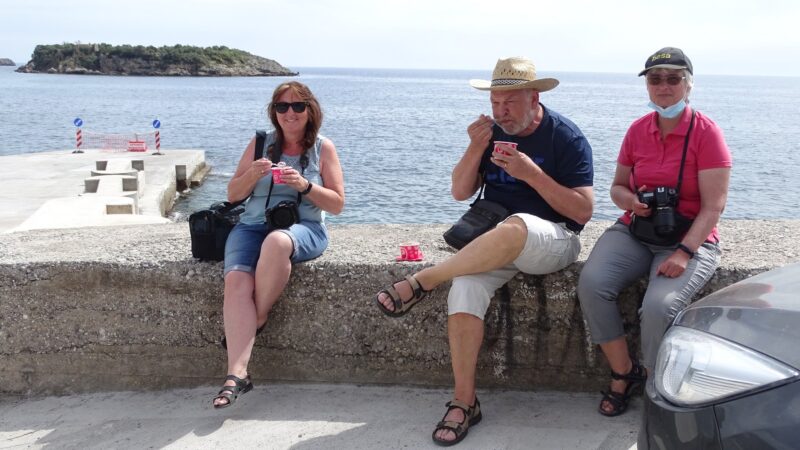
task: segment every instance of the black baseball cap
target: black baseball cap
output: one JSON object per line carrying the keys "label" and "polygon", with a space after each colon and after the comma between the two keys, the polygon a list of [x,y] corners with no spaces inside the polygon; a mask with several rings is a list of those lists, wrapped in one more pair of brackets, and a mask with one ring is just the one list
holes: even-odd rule
{"label": "black baseball cap", "polygon": [[645,63],[645,69],[638,74],[638,76],[644,75],[650,70],[655,68],[676,69],[686,69],[689,73],[693,75],[693,68],[691,62],[681,49],[673,47],[664,47],[648,57]]}

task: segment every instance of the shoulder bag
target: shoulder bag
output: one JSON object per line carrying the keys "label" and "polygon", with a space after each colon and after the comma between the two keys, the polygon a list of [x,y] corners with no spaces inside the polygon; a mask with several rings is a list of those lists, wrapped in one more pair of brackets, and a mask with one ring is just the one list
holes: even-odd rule
{"label": "shoulder bag", "polygon": [[[209,208],[192,213],[188,218],[191,240],[191,248],[192,256],[201,260],[220,261],[224,260],[225,243],[230,232],[239,221],[239,216],[244,210],[243,204],[250,196],[240,201],[232,203],[226,201],[213,203]],[[259,130],[256,134],[256,140],[254,156],[254,161],[263,157],[266,132]]]}
{"label": "shoulder bag", "polygon": [[477,237],[494,228],[496,225],[509,216],[509,210],[499,203],[481,198],[485,186],[484,182],[476,199],[470,206],[469,210],[450,228],[443,234],[444,240],[451,246],[459,250]]}

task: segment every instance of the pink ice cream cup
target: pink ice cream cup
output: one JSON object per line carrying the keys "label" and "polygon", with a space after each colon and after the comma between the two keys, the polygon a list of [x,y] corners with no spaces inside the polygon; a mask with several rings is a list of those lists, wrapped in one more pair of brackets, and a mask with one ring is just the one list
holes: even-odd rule
{"label": "pink ice cream cup", "polygon": [[420,249],[419,243],[415,242],[411,242],[407,243],[400,243],[400,256],[396,257],[398,261],[420,261],[423,259],[423,255]]}
{"label": "pink ice cream cup", "polygon": [[287,166],[274,166],[271,168],[274,185],[275,184],[284,184],[284,181],[282,179],[282,173],[283,169]]}
{"label": "pink ice cream cup", "polygon": [[511,154],[501,149],[499,145],[503,145],[501,144],[507,145],[511,147],[515,150],[516,150],[518,144],[514,142],[504,141],[494,141],[494,152],[495,152],[506,155],[510,155]]}

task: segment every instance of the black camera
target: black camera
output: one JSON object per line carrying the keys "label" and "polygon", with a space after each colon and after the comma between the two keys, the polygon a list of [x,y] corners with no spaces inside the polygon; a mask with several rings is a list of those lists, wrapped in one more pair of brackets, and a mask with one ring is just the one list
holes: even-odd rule
{"label": "black camera", "polygon": [[653,212],[651,217],[654,224],[656,233],[663,235],[671,234],[674,231],[676,223],[675,217],[678,200],[678,194],[676,189],[661,186],[652,191],[644,192],[638,192],[638,198],[640,202],[646,204]]}
{"label": "black camera", "polygon": [[286,229],[292,226],[292,225],[300,222],[300,216],[297,203],[290,201],[281,201],[278,204],[271,208],[266,210],[265,216],[268,226],[273,229]]}

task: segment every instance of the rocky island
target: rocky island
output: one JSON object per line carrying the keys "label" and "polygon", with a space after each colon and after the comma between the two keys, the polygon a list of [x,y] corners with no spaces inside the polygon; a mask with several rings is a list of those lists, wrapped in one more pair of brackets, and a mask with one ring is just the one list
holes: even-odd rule
{"label": "rocky island", "polygon": [[0,66],[13,66],[17,65],[10,59],[6,58],[0,58]]}
{"label": "rocky island", "polygon": [[162,47],[100,44],[65,43],[53,45],[37,45],[29,62],[15,71],[23,73],[153,76],[295,76],[298,72],[293,72],[273,60],[254,55],[247,52],[222,46],[202,47],[179,45]]}

